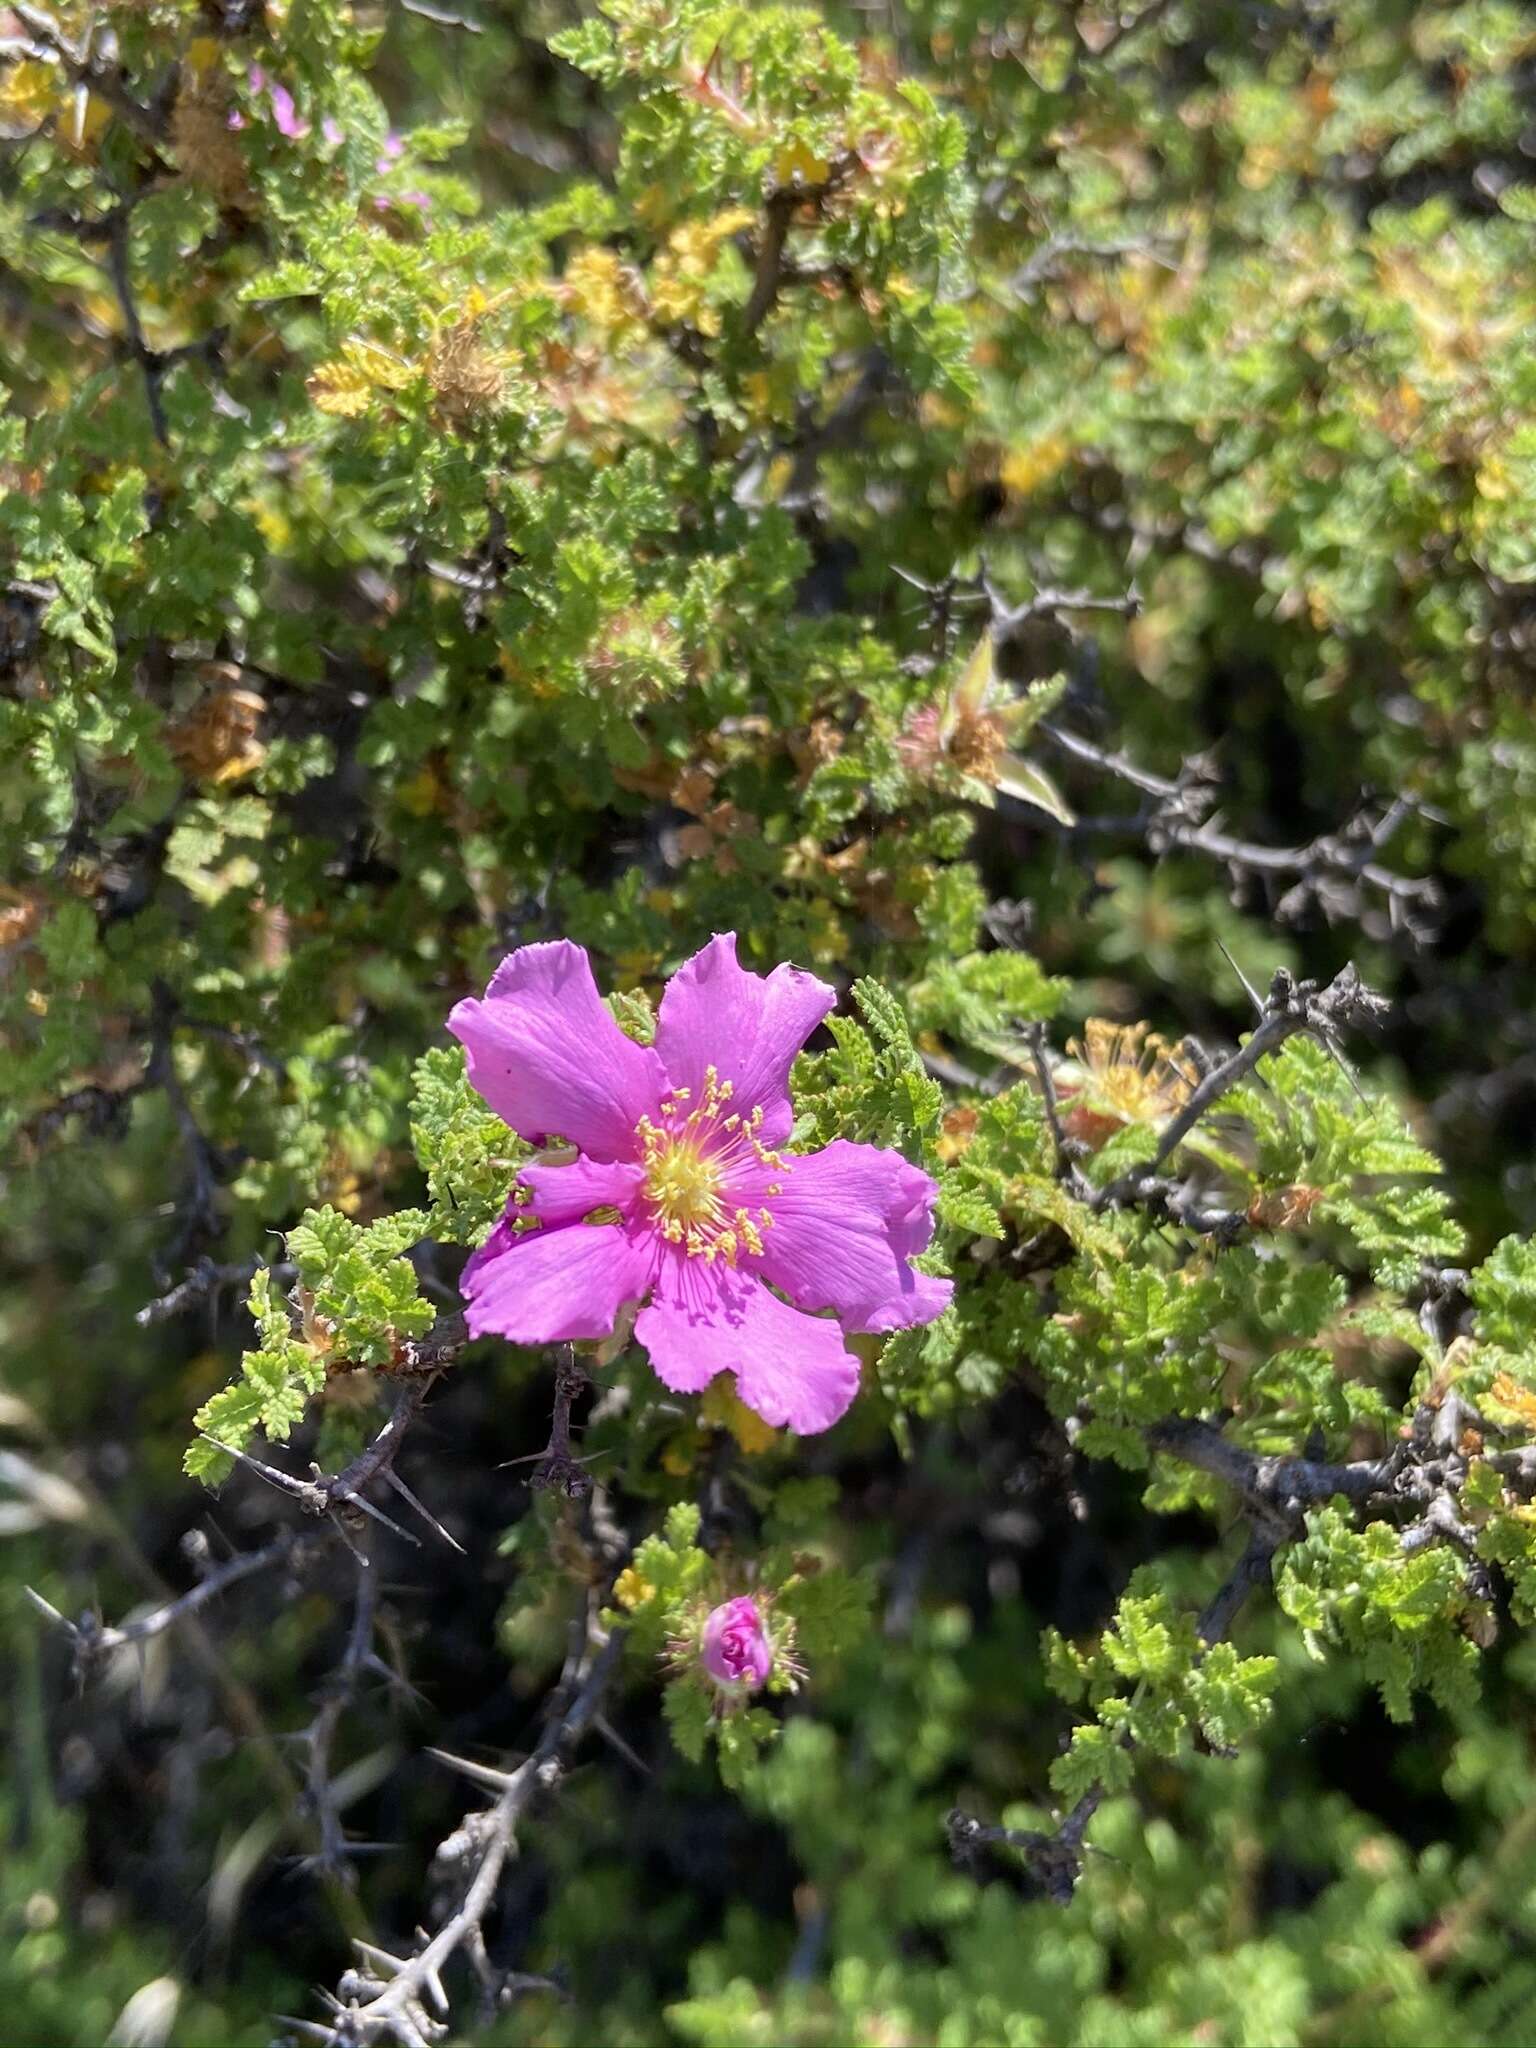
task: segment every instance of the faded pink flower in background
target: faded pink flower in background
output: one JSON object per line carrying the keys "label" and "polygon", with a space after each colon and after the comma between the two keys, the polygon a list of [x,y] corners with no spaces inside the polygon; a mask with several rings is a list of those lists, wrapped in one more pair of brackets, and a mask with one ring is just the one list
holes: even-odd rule
{"label": "faded pink flower in background", "polygon": [[886,1332],[932,1321],[949,1301],[953,1283],[914,1271],[910,1261],[930,1243],[935,1183],[895,1152],[840,1140],[806,1156],[781,1153],[793,1121],[787,1078],[796,1053],[836,1003],[833,988],[791,965],[762,978],[738,966],[734,934],[717,936],[674,975],[661,1000],[654,1046],[643,1047],[623,1034],[599,996],[585,950],[567,941],[524,946],[503,961],[483,998],[458,1003],[448,1025],[465,1046],[471,1082],[493,1110],[528,1142],[560,1147],[520,1173],[529,1200],[514,1202],[462,1276],[470,1331],[528,1344],[607,1338],[638,1303],[634,1332],[662,1383],[678,1393],[699,1393],[721,1370],[734,1373],[739,1397],[768,1423],[809,1434],[830,1428],[852,1404],[860,1373],[843,1332]]}
{"label": "faded pink flower in background", "polygon": [[774,1650],[756,1603],[751,1597],[743,1595],[713,1608],[703,1623],[700,1641],[700,1658],[706,1674],[718,1684],[755,1692],[767,1682],[773,1668]]}
{"label": "faded pink flower in background", "polygon": [[[262,65],[252,64],[247,73],[247,86],[254,97],[265,95],[271,107],[273,124],[287,140],[301,139],[310,133],[310,124],[298,114],[295,100],[290,90],[279,81],[270,81]],[[242,129],[246,124],[244,115],[238,109],[230,113],[228,124],[231,129]]]}

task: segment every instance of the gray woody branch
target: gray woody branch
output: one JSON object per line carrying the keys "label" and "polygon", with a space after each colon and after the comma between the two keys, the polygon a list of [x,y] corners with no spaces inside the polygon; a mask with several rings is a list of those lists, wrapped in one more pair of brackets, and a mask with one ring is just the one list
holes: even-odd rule
{"label": "gray woody branch", "polygon": [[462,1951],[472,1962],[492,2010],[516,1984],[498,1978],[486,1950],[483,1930],[506,1863],[515,1852],[517,1829],[537,1796],[554,1788],[564,1774],[569,1754],[595,1720],[622,1653],[626,1631],[616,1630],[597,1648],[589,1624],[569,1659],[537,1745],[529,1757],[509,1773],[438,1753],[444,1761],[495,1795],[492,1807],[467,1814],[439,1851],[440,1863],[463,1862],[470,1872],[460,1903],[412,1955],[400,1958],[373,1944],[358,1942],[361,1966],[345,1973],[335,1995],[326,1995],[331,2017],[327,2024],[291,2019],[285,2023],[299,2035],[334,2048],[369,2048],[386,2040],[405,2048],[426,2048],[449,2035],[450,2002],[441,1974]]}

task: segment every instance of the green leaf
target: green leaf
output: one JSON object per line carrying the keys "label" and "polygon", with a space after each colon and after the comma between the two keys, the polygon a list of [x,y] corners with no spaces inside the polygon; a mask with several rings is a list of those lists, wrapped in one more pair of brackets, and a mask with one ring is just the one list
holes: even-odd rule
{"label": "green leaf", "polygon": [[1062,825],[1070,827],[1076,823],[1075,815],[1048,774],[1037,766],[1012,753],[1005,753],[1000,760],[996,786],[1004,793],[1045,813]]}

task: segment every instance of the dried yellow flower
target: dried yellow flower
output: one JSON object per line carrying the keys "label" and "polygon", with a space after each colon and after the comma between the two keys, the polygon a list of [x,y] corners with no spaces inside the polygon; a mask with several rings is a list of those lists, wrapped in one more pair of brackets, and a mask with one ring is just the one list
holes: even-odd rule
{"label": "dried yellow flower", "polygon": [[168,731],[167,740],[175,760],[192,779],[220,785],[240,779],[260,767],[267,753],[258,731],[267,704],[261,694],[242,685],[242,671],[230,664],[216,663],[206,665],[202,678],[209,687],[183,719]]}
{"label": "dried yellow flower", "polygon": [[170,137],[175,159],[186,176],[209,193],[221,208],[234,208],[250,195],[246,159],[229,121],[231,102],[228,80],[216,64],[190,62],[184,66],[171,116]]}

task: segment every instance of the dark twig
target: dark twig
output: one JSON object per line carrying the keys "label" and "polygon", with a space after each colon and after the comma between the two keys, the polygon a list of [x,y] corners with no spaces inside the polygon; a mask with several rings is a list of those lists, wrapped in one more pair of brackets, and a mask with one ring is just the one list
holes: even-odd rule
{"label": "dark twig", "polygon": [[555,1399],[548,1442],[531,1477],[530,1484],[536,1490],[564,1492],[571,1499],[585,1498],[592,1491],[592,1480],[583,1467],[583,1462],[573,1454],[571,1432],[571,1410],[574,1402],[590,1383],[571,1345],[562,1347],[556,1368]]}
{"label": "dark twig", "polygon": [[1380,1020],[1388,1005],[1362,982],[1353,965],[1347,965],[1325,989],[1310,981],[1298,981],[1285,968],[1275,972],[1258,1026],[1237,1050],[1207,1074],[1161,1130],[1153,1158],[1099,1191],[1094,1205],[1101,1208],[1136,1198],[1201,1118],[1289,1037],[1308,1031],[1332,1048],[1341,1032]]}
{"label": "dark twig", "polygon": [[258,1550],[239,1553],[209,1571],[197,1585],[133,1621],[109,1627],[89,1615],[74,1623],[29,1587],[25,1590],[34,1607],[51,1623],[67,1633],[73,1647],[77,1673],[84,1675],[89,1669],[122,1648],[147,1642],[192,1614],[238,1582],[295,1559],[301,1549],[301,1537],[293,1529],[285,1529]]}
{"label": "dark twig", "polygon": [[169,447],[169,431],[161,395],[161,386],[165,372],[165,359],[147,345],[133,290],[129,262],[129,237],[131,210],[126,204],[113,209],[108,225],[110,229],[107,245],[107,267],[122,314],[129,346],[142,371],[152,430],[161,447]]}
{"label": "dark twig", "polygon": [[326,1476],[313,1467],[311,1478],[298,1478],[206,1433],[206,1440],[294,1500],[311,1516],[334,1515],[340,1510],[360,1510],[414,1544],[417,1540],[364,1497],[364,1490],[374,1479],[387,1475],[401,1449],[406,1433],[422,1406],[433,1380],[430,1374],[402,1381],[391,1416],[358,1455],[339,1473]]}
{"label": "dark twig", "polygon": [[763,229],[759,241],[753,286],[742,315],[742,334],[753,336],[775,304],[783,285],[791,279],[783,262],[789,230],[796,213],[805,207],[817,207],[851,177],[860,159],[850,151],[831,164],[826,177],[819,184],[782,186],[767,196]]}
{"label": "dark twig", "polygon": [[[138,1310],[134,1319],[140,1327],[152,1327],[169,1320],[191,1307],[198,1305],[227,1285],[236,1287],[248,1284],[261,1262],[254,1259],[221,1264],[203,1255],[179,1283]],[[292,1269],[272,1268],[275,1275]]]}
{"label": "dark twig", "polygon": [[1400,1444],[1382,1458],[1339,1464],[1302,1457],[1253,1453],[1230,1441],[1219,1427],[1203,1420],[1171,1416],[1144,1431],[1149,1447],[1207,1472],[1233,1486],[1249,1507],[1293,1515],[1301,1508],[1341,1496],[1359,1504],[1390,1495],[1408,1457],[1407,1446]]}
{"label": "dark twig", "polygon": [[156,981],[152,992],[151,1049],[145,1077],[146,1085],[163,1089],[184,1148],[189,1174],[188,1187],[178,1205],[184,1211],[167,1264],[200,1239],[218,1237],[222,1227],[217,1198],[226,1162],[200,1127],[176,1069],[173,1040],[178,1007],[176,998],[165,983]]}
{"label": "dark twig", "polygon": [[1215,796],[1210,763],[1202,756],[1190,761],[1176,781],[1158,776],[1127,758],[1044,719],[1037,728],[1043,738],[1072,758],[1116,777],[1150,800],[1134,817],[1080,819],[1072,829],[1076,837],[1112,832],[1135,832],[1155,856],[1175,849],[1218,860],[1235,873],[1292,883],[1276,908],[1280,916],[1294,919],[1312,898],[1336,898],[1340,891],[1368,886],[1385,898],[1394,920],[1401,918],[1411,932],[1438,909],[1442,891],[1432,878],[1398,874],[1376,858],[1418,807],[1412,799],[1399,795],[1376,816],[1364,808],[1342,827],[1295,846],[1270,846],[1229,833],[1207,817]]}
{"label": "dark twig", "polygon": [[[1090,1785],[1052,1832],[1012,1829],[983,1823],[958,1809],[950,1813],[946,1823],[953,1859],[961,1866],[977,1870],[981,1851],[988,1845],[1007,1847],[1021,1854],[1035,1884],[1052,1903],[1069,1904],[1081,1873],[1086,1849],[1086,1831],[1106,1795],[1103,1784]],[[1269,1581],[1272,1558],[1289,1533],[1287,1518],[1262,1502],[1255,1510],[1246,1547],[1225,1581],[1201,1613],[1196,1625],[1201,1642],[1207,1647],[1226,1638],[1251,1591]]]}
{"label": "dark twig", "polygon": [[373,1660],[372,1651],[379,1578],[365,1546],[353,1554],[358,1558],[355,1604],[343,1658],[325,1683],[318,1708],[303,1736],[306,1759],[303,1794],[319,1828],[319,1847],[307,1861],[339,1877],[343,1883],[355,1884],[355,1874],[335,1792],[331,1766],[334,1743],[343,1716],[355,1700]]}
{"label": "dark twig", "polygon": [[1201,1641],[1208,1645],[1225,1640],[1251,1591],[1270,1583],[1273,1558],[1290,1531],[1284,1516],[1260,1510],[1254,1513],[1245,1548],[1220,1588],[1199,1615],[1196,1626]]}
{"label": "dark twig", "polygon": [[1045,1025],[1038,1022],[1030,1027],[1026,1037],[1040,1092],[1042,1105],[1053,1141],[1056,1178],[1070,1185],[1074,1192],[1082,1192],[1082,1177],[1075,1164],[1081,1148],[1067,1135],[1063,1126],[1052,1073],[1047,1055]]}
{"label": "dark twig", "polygon": [[1157,236],[1141,235],[1096,239],[1063,233],[1050,236],[1037,247],[1009,280],[1009,289],[1024,301],[1032,298],[1038,286],[1056,273],[1064,264],[1077,257],[1109,259],[1127,255],[1142,255],[1167,270],[1176,268],[1176,261]]}

